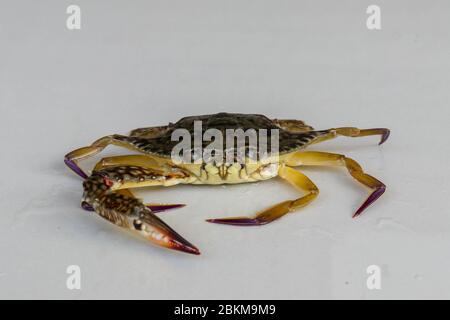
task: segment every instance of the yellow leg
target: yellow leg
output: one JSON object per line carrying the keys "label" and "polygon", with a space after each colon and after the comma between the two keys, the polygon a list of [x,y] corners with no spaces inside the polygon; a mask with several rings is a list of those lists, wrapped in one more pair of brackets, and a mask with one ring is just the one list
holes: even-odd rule
{"label": "yellow leg", "polygon": [[133,145],[121,140],[117,139],[118,135],[109,135],[111,136],[106,136],[97,140],[89,146],[80,148],[75,150],[71,152],[66,155],[64,161],[67,166],[77,174],[85,179],[89,176],[78,166],[78,162],[85,158],[93,156],[97,154],[103,150],[107,146],[111,144],[123,147],[132,150],[138,150]]}
{"label": "yellow leg", "polygon": [[325,166],[342,166],[346,167],[351,176],[364,185],[374,190],[354,214],[353,217],[355,217],[362,213],[368,206],[374,202],[385,192],[386,186],[381,182],[375,178],[365,173],[360,165],[352,159],[340,154],[321,152],[306,151],[304,152],[297,152],[293,154],[285,160],[285,163],[290,166],[312,165]]}
{"label": "yellow leg", "polygon": [[115,156],[102,158],[96,165],[94,168],[94,171],[97,171],[109,166],[137,166],[159,171],[163,168],[164,164],[160,161],[150,155],[127,155],[123,156]]}
{"label": "yellow leg", "polygon": [[383,144],[388,138],[390,134],[390,130],[386,128],[359,129],[354,127],[343,127],[339,128],[335,128],[326,130],[326,134],[318,138],[311,143],[314,144],[321,142],[336,138],[337,136],[356,137],[361,137],[375,135],[381,135],[381,139],[379,145]]}
{"label": "yellow leg", "polygon": [[215,219],[209,219],[208,222],[242,226],[247,226],[264,225],[277,219],[288,213],[296,210],[308,204],[317,197],[319,190],[315,185],[308,177],[296,170],[287,166],[282,165],[279,170],[279,176],[301,191],[307,191],[306,195],[297,199],[285,201],[278,204],[257,214],[254,218],[238,217]]}

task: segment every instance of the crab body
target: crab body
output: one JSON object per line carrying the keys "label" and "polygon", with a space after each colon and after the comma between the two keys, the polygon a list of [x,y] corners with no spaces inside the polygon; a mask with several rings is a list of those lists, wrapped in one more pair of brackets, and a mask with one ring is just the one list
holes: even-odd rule
{"label": "crab body", "polygon": [[[356,216],[383,194],[385,188],[384,184],[364,172],[359,164],[344,155],[321,152],[304,151],[307,146],[340,136],[357,137],[373,135],[381,135],[381,145],[389,135],[389,130],[384,128],[366,129],[362,130],[353,127],[335,128],[324,130],[315,130],[310,126],[299,120],[282,120],[270,119],[263,115],[220,113],[212,115],[185,117],[177,122],[162,126],[135,129],[128,135],[111,135],[99,139],[89,146],[75,150],[66,155],[65,162],[73,171],[85,179],[82,203],[83,208],[94,211],[104,218],[122,227],[133,230],[160,246],[195,254],[199,254],[199,250],[163,222],[155,213],[182,206],[177,204],[145,204],[134,196],[130,190],[137,187],[172,186],[179,184],[229,184],[253,182],[270,179],[278,176],[306,194],[297,199],[285,201],[260,212],[254,218],[238,217],[206,220],[214,223],[249,226],[266,224],[311,202],[317,195],[319,190],[310,179],[294,168],[305,165],[329,165],[346,167],[351,176],[374,191],[354,214]],[[80,160],[98,153],[110,144],[116,145],[139,152],[139,154],[110,157],[101,159],[89,176],[77,165]],[[216,144],[211,152],[211,131],[216,139],[220,136],[227,136],[233,131],[265,133],[266,150],[256,147],[244,135],[244,142],[239,145],[224,143]],[[193,161],[174,161],[174,151],[179,145],[179,139],[173,139],[181,132],[188,140],[182,154]],[[200,152],[208,150],[207,157]],[[267,149],[272,150],[269,155]]]}

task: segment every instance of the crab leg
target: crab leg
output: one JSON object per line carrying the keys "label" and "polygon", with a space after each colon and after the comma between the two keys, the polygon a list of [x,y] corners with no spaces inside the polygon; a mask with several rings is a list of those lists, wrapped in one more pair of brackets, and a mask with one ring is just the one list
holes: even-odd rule
{"label": "crab leg", "polygon": [[[149,155],[127,155],[125,156],[120,156],[106,157],[100,160],[95,166],[94,171],[99,171],[107,167],[113,166],[124,165],[132,165],[141,166],[147,168],[153,168],[157,169],[158,164],[161,168],[162,163],[157,161],[155,158]],[[169,204],[151,203],[147,203],[146,206],[154,213],[164,212],[168,210],[180,208],[185,206],[185,204]],[[126,196],[134,197],[131,191],[127,189],[123,189],[116,191]],[[93,207],[84,202],[82,204],[82,208],[88,211],[94,211]]]}
{"label": "crab leg", "polygon": [[383,144],[388,138],[390,134],[390,130],[386,128],[359,129],[354,127],[343,127],[339,128],[334,128],[323,131],[324,135],[319,137],[311,143],[314,144],[318,143],[335,138],[338,136],[355,137],[361,137],[375,135],[380,135],[381,139],[379,145]]}
{"label": "crab leg", "polygon": [[206,221],[213,223],[233,225],[244,226],[250,226],[263,225],[271,222],[290,212],[294,211],[308,204],[316,198],[319,192],[319,190],[309,178],[295,169],[283,165],[281,165],[278,172],[279,176],[287,181],[292,185],[298,189],[309,192],[304,196],[294,200],[290,200],[282,202],[270,208],[263,211],[252,218],[242,217],[237,217],[214,219],[209,219]]}
{"label": "crab leg", "polygon": [[127,142],[125,136],[115,135],[109,135],[101,138],[97,140],[89,146],[80,148],[73,151],[67,154],[64,159],[65,164],[73,171],[78,175],[84,179],[85,179],[89,176],[79,167],[78,162],[84,159],[95,155],[102,151],[105,147],[111,144],[123,147],[132,150],[139,150],[131,144]]}
{"label": "crab leg", "polygon": [[95,172],[84,181],[84,192],[82,202],[85,206],[92,207],[100,216],[117,225],[135,232],[157,245],[171,249],[181,251],[192,254],[200,254],[199,250],[193,245],[186,240],[160,219],[147,207],[143,204],[141,200],[134,198],[127,188],[146,186],[150,186],[173,185],[182,182],[186,177],[185,172],[174,172],[166,173],[161,170],[152,170],[147,168],[134,166],[111,166]]}
{"label": "crab leg", "polygon": [[[174,209],[177,209],[185,206],[185,204],[170,204],[150,203],[146,203],[145,206],[150,209],[152,213],[159,213]],[[81,205],[82,208],[87,211],[95,211],[94,208],[85,202],[84,201]],[[127,189],[123,189],[127,191],[129,190]]]}
{"label": "crab leg", "polygon": [[148,155],[123,155],[125,156],[120,156],[104,157],[98,162],[94,168],[94,171],[97,171],[107,167],[114,166],[125,165],[135,166],[139,166],[150,169],[160,170],[165,164],[162,159],[158,161],[154,156]]}
{"label": "crab leg", "polygon": [[[157,170],[165,167],[165,162],[161,159],[157,160],[154,156],[148,155],[126,155],[124,156],[115,156],[102,158],[95,166],[94,171],[98,171],[103,169],[107,167],[114,166],[124,165],[144,167],[144,168]],[[185,206],[185,204],[172,204],[150,203],[144,204],[154,213],[158,213],[163,212],[169,210],[180,208]],[[128,196],[133,197],[135,196],[128,189],[124,189],[117,192],[127,193]]]}
{"label": "crab leg", "polygon": [[375,178],[365,173],[359,164],[352,159],[340,154],[321,152],[307,151],[305,152],[297,152],[291,155],[285,161],[286,164],[292,166],[308,165],[329,166],[345,166],[353,178],[368,187],[374,190],[356,211],[352,217],[356,217],[362,213],[366,208],[374,202],[385,192],[386,186],[381,182]]}

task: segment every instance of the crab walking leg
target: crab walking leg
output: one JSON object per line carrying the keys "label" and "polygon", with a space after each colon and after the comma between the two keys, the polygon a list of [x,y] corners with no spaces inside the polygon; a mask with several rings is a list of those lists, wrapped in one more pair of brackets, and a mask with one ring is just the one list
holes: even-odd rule
{"label": "crab walking leg", "polygon": [[171,175],[165,175],[160,172],[134,166],[119,166],[115,167],[108,167],[94,173],[84,181],[84,192],[82,202],[91,207],[102,217],[115,224],[121,227],[132,230],[157,245],[171,249],[181,251],[192,254],[200,254],[199,250],[193,245],[186,240],[160,219],[147,207],[140,200],[133,197],[127,188],[146,186],[173,185],[182,182],[185,176],[182,172],[174,173]]}
{"label": "crab walking leg", "polygon": [[306,195],[295,200],[290,200],[282,202],[270,208],[265,210],[258,214],[254,218],[240,217],[224,218],[207,220],[208,222],[222,224],[245,226],[250,226],[263,225],[271,222],[290,212],[294,211],[308,204],[316,198],[319,192],[319,190],[313,182],[308,177],[296,170],[287,166],[281,165],[278,172],[279,176],[287,181],[297,189],[308,192]]}
{"label": "crab walking leg", "polygon": [[381,139],[379,145],[383,144],[388,138],[390,134],[390,130],[386,128],[359,129],[354,127],[342,127],[340,128],[334,128],[323,131],[324,135],[320,136],[315,140],[311,143],[314,144],[319,143],[328,140],[336,138],[337,136],[356,137],[360,137],[376,135],[381,135]]}
{"label": "crab walking leg", "polygon": [[99,139],[94,142],[89,146],[80,148],[73,151],[67,154],[64,159],[65,164],[73,171],[78,175],[84,179],[85,179],[89,176],[79,167],[78,162],[84,159],[95,155],[102,151],[106,147],[111,144],[129,149],[136,151],[140,151],[135,147],[126,141],[127,138],[125,136],[115,135],[109,135],[111,136],[106,136]]}
{"label": "crab walking leg", "polygon": [[306,151],[304,152],[297,152],[288,157],[285,161],[286,164],[292,166],[308,165],[329,166],[345,166],[352,177],[364,185],[374,190],[354,214],[353,217],[360,215],[366,208],[374,202],[385,192],[386,186],[381,182],[375,178],[365,173],[360,165],[352,159],[340,154],[322,152]]}
{"label": "crab walking leg", "polygon": [[111,166],[127,165],[134,166],[139,166],[145,168],[157,170],[161,170],[165,167],[167,168],[166,162],[162,159],[158,159],[151,155],[123,155],[125,156],[120,156],[104,157],[98,162],[94,168],[94,171],[100,170],[106,167]]}

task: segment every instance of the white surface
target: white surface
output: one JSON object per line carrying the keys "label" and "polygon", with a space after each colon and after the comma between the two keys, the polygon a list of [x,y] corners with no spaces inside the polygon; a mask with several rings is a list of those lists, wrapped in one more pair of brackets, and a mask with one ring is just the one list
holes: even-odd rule
{"label": "white surface", "polygon": [[[450,146],[448,142],[450,61],[449,56],[449,1],[375,1],[382,9],[382,31],[368,31],[365,25],[367,1],[133,1],[75,1],[82,8],[82,31],[70,31],[65,28],[65,9],[73,1],[2,1],[0,5],[0,129],[2,141],[0,192],[0,298],[377,298],[450,298],[450,257],[449,166]],[[136,127],[164,124],[187,115],[214,113],[219,111],[259,113],[278,118],[301,118],[320,130],[334,126],[391,127],[391,139],[380,148],[376,138],[340,139],[322,144],[315,149],[344,153],[358,160],[367,171],[388,185],[387,193],[358,220],[350,217],[368,192],[340,169],[307,169],[303,170],[322,189],[319,198],[307,208],[262,228],[241,228],[207,224],[205,218],[248,214],[298,194],[280,181],[225,187],[186,186],[138,193],[147,200],[188,203],[187,207],[162,215],[163,219],[202,250],[202,256],[190,256],[159,249],[124,232],[100,218],[80,210],[81,181],[63,166],[63,154],[109,133],[126,133]],[[366,268],[373,263],[382,268],[382,290],[369,291],[366,287]],[[82,271],[82,290],[66,290],[66,266],[78,264]]]}

